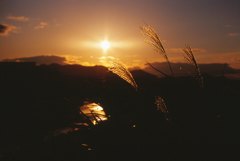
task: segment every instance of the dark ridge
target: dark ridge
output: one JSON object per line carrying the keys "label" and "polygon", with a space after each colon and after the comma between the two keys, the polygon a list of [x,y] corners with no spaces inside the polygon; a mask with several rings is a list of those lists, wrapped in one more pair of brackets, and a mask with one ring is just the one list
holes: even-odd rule
{"label": "dark ridge", "polygon": [[[122,158],[127,157],[127,160],[140,160],[144,157],[153,160],[161,155],[161,160],[178,160],[172,157],[172,153],[182,155],[181,160],[186,156],[194,159],[199,153],[199,147],[202,158],[210,157],[201,151],[208,150],[214,158],[221,159],[225,156],[229,156],[232,152],[227,145],[240,144],[238,125],[240,121],[239,116],[239,99],[240,85],[239,80],[233,80],[220,76],[204,75],[204,88],[200,88],[194,78],[186,76],[171,78],[160,78],[141,70],[134,70],[132,73],[140,89],[136,90],[123,80],[102,66],[86,67],[78,65],[61,65],[57,64],[45,65],[36,65],[36,63],[12,63],[1,62],[0,67],[0,82],[1,86],[0,95],[0,125],[1,129],[0,136],[0,160],[8,161],[29,160],[43,160],[47,161],[58,160],[66,161],[70,160],[74,161],[81,160],[99,160],[99,156],[113,160],[121,151]],[[110,119],[96,126],[84,127],[74,124],[84,120],[78,108],[87,101],[92,101],[101,104]],[[165,101],[169,114],[164,114],[157,110],[155,100],[160,95]],[[217,156],[219,145],[221,145],[221,154]],[[88,150],[85,146],[90,146],[92,150]],[[55,135],[61,130],[61,135]],[[186,149],[191,154],[186,153]]]}

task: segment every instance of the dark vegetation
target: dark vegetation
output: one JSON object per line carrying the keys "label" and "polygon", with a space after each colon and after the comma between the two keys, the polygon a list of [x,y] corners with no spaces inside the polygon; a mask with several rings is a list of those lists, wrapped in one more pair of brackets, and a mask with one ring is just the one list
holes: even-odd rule
{"label": "dark vegetation", "polygon": [[[228,79],[223,76],[214,76],[204,75],[204,88],[199,88],[198,82],[191,77],[158,78],[141,70],[133,70],[132,74],[139,87],[137,91],[122,79],[110,72],[103,66],[87,67],[76,65],[41,65],[37,66],[33,63],[7,63],[0,63],[0,87],[0,160],[7,161],[43,161],[112,160],[175,160],[238,160],[237,147],[240,143],[240,137],[239,127],[240,119],[239,115],[240,81]],[[85,101],[91,101],[99,103],[104,109],[107,114],[111,116],[108,120],[95,126],[84,126],[75,124],[83,121],[78,109]],[[158,111],[154,103],[157,96],[164,98],[169,111],[167,120],[163,113]]]}

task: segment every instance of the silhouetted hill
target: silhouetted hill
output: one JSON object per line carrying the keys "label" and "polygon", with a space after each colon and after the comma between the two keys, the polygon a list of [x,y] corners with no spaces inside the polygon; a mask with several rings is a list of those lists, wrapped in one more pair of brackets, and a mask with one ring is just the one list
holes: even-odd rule
{"label": "silhouetted hill", "polygon": [[[240,81],[228,79],[221,76],[204,75],[204,88],[200,88],[197,81],[191,76],[161,78],[141,70],[133,70],[132,74],[139,87],[137,91],[123,80],[103,66],[88,67],[77,65],[61,65],[57,64],[45,65],[39,65],[29,62],[0,62],[0,69],[0,125],[1,129],[0,136],[0,156],[4,161],[31,160],[61,160],[65,161],[69,160],[76,161],[80,158],[87,160],[100,160],[93,157],[100,153],[103,157],[115,156],[121,151],[124,155],[129,154],[134,160],[140,149],[144,149],[144,153],[137,158],[150,155],[153,159],[161,153],[161,158],[165,160],[176,160],[168,157],[173,153],[184,154],[189,144],[195,148],[208,149],[212,154],[219,152],[217,148],[220,144],[224,146],[222,150],[223,154],[218,156],[218,160],[231,152],[226,145],[240,144],[238,125],[239,121],[239,103]],[[87,101],[100,103],[110,119],[96,126],[81,126],[77,124],[84,118],[79,109]],[[169,112],[167,114],[157,110],[156,100],[159,96],[163,98]],[[153,146],[157,147],[157,151],[152,151]],[[87,146],[91,146],[91,150],[86,149]],[[192,157],[196,155],[191,152]]]}
{"label": "silhouetted hill", "polygon": [[[202,73],[202,74],[206,75],[219,76],[223,76],[223,75],[229,78],[236,79],[240,79],[240,70],[232,68],[229,64],[219,63],[215,63],[211,64],[199,64],[200,69]],[[49,65],[54,64],[65,65],[69,65],[68,62],[67,58],[62,56],[48,55],[42,55],[40,56],[26,57],[10,59],[5,59],[0,62],[13,62],[11,63],[18,62],[26,63],[29,62],[36,63],[36,65]],[[185,63],[171,63],[175,76],[192,76],[194,73],[194,68],[192,65]],[[153,62],[152,65],[158,69],[165,73],[170,73],[168,65],[166,62],[161,63],[159,62]],[[157,72],[149,66],[147,64],[143,70],[148,72],[148,73],[156,75],[162,77],[162,75]],[[68,68],[73,68],[73,66],[69,66]],[[81,69],[82,74],[85,74],[84,73]],[[62,70],[67,70],[66,68]],[[74,73],[78,74],[79,72]],[[73,72],[72,75],[74,71],[70,71]]]}
{"label": "silhouetted hill", "polygon": [[62,65],[66,64],[66,58],[64,57],[52,55],[41,55],[41,56],[25,57],[18,58],[8,59],[3,59],[2,62],[23,62],[21,63],[26,62],[34,62],[39,65],[44,64],[48,64],[46,65],[53,64],[58,64]]}
{"label": "silhouetted hill", "polygon": [[[240,73],[240,70],[232,68],[227,64],[213,63],[215,64],[199,64],[199,68],[200,68],[202,74],[207,75],[218,76],[229,75],[227,74],[237,75],[237,77]],[[174,73],[177,76],[190,76],[194,74],[194,66],[191,65],[186,63],[171,63]],[[158,69],[165,73],[170,73],[169,69],[168,64],[164,62],[164,63],[155,62],[151,64]],[[151,67],[147,65],[144,69],[146,71],[152,74],[154,74],[160,76],[161,76],[161,74],[157,72]]]}
{"label": "silhouetted hill", "polygon": [[62,74],[67,77],[76,77],[89,78],[93,78],[100,79],[104,77],[108,73],[108,69],[106,67],[100,66],[94,66],[88,67],[90,66],[72,65],[66,65],[53,64],[49,65],[42,65],[38,67],[43,69],[50,70],[48,69],[54,70],[60,72]]}

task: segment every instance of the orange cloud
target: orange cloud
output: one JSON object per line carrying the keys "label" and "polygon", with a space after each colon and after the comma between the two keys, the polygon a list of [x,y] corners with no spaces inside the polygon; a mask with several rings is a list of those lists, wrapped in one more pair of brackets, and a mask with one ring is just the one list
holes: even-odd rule
{"label": "orange cloud", "polygon": [[230,33],[228,33],[228,36],[231,37],[236,37],[240,36],[240,33],[234,32]]}
{"label": "orange cloud", "polygon": [[48,25],[48,23],[46,22],[42,22],[44,21],[40,22],[37,26],[33,27],[36,29],[43,29],[47,27]]}
{"label": "orange cloud", "polygon": [[24,16],[8,16],[7,19],[15,21],[24,22],[30,21],[29,20],[29,18]]}
{"label": "orange cloud", "polygon": [[0,24],[0,36],[8,36],[9,34],[17,29],[17,27],[12,25],[4,24]]}

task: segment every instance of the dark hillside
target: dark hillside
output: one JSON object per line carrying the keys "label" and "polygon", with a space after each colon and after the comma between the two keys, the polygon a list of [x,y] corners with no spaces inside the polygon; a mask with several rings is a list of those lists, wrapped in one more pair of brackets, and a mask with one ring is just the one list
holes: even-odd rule
{"label": "dark hillside", "polygon": [[[201,152],[197,149],[202,149],[200,158],[213,158],[217,152],[222,152],[217,159],[224,159],[233,157],[231,147],[240,143],[239,122],[239,102],[240,82],[223,77],[211,76],[204,76],[205,88],[199,88],[198,83],[191,77],[160,78],[140,70],[131,71],[139,87],[137,91],[116,75],[110,72],[103,66],[88,67],[73,65],[43,65],[37,66],[33,63],[0,63],[0,81],[1,85],[0,98],[0,124],[1,128],[0,139],[0,159],[7,161],[24,160],[76,160],[80,158],[94,160],[96,156],[107,157],[110,161],[118,154],[120,160],[129,155],[128,160],[139,160],[150,155],[152,159],[160,155],[165,160],[175,160],[175,156],[182,158],[189,157],[190,161]],[[85,101],[100,103],[107,114],[108,120],[93,126],[86,126],[79,123],[87,122],[79,112],[79,107],[83,105]],[[169,113],[165,114],[158,111],[154,101],[160,95],[165,101]],[[190,150],[190,154],[185,154],[186,149]],[[157,147],[153,151],[151,147]],[[34,158],[39,155],[39,159]]]}

